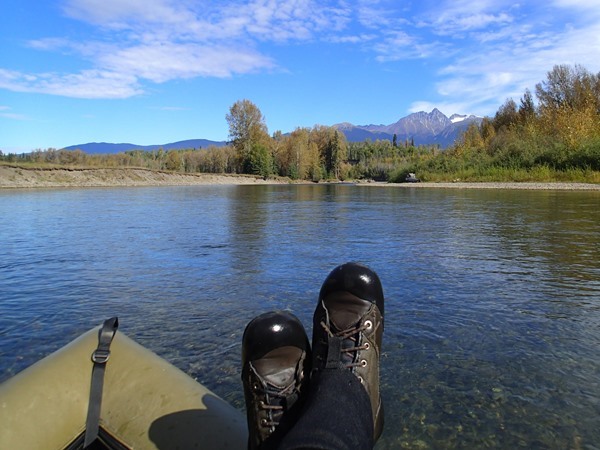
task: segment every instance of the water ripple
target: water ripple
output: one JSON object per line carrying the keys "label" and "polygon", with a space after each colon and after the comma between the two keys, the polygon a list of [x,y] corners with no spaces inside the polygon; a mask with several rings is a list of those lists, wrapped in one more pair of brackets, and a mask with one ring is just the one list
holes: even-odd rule
{"label": "water ripple", "polygon": [[321,282],[334,265],[350,260],[363,262],[374,268],[383,280],[386,297],[385,337],[382,352],[382,391],[386,404],[386,430],[377,448],[593,448],[600,440],[597,422],[600,409],[600,215],[597,193],[382,189],[352,186],[203,186],[195,187],[0,192],[0,379],[6,379],[110,316],[119,315],[123,331],[202,382],[240,409],[244,409],[239,362],[241,335],[248,320],[269,309],[291,309],[312,332],[312,315]]}

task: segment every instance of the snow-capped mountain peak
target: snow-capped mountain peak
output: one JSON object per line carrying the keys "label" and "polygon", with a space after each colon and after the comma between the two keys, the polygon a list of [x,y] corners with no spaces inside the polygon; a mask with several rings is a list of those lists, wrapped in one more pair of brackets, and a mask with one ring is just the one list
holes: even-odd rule
{"label": "snow-capped mountain peak", "polygon": [[472,115],[453,114],[450,118],[446,116],[435,107],[430,113],[423,111],[413,113],[389,125],[370,125],[356,126],[346,123],[333,125],[344,133],[350,142],[362,141],[366,139],[387,139],[392,140],[395,134],[397,142],[412,141],[417,145],[440,144],[443,148],[451,145],[460,134],[473,122],[479,123],[482,119]]}
{"label": "snow-capped mountain peak", "polygon": [[454,114],[449,118],[452,123],[455,123],[460,122],[464,120],[469,116],[466,115]]}
{"label": "snow-capped mountain peak", "polygon": [[454,114],[449,118],[452,123],[456,123],[461,122],[468,119],[480,119],[480,118],[474,115],[469,115],[463,114],[465,115],[458,114]]}

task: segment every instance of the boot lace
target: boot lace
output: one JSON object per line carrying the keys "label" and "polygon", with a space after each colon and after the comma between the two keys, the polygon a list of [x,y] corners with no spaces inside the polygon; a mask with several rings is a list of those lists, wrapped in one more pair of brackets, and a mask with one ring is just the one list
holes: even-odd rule
{"label": "boot lace", "polygon": [[353,327],[347,328],[347,329],[335,332],[323,321],[319,322],[329,337],[339,338],[343,340],[350,340],[353,344],[349,347],[342,347],[341,352],[347,356],[346,360],[350,359],[351,362],[344,364],[344,367],[351,369],[354,367],[364,367],[368,364],[366,360],[356,361],[357,352],[361,350],[367,350],[371,347],[368,342],[359,346],[355,345],[358,341],[360,332],[368,330],[372,327],[371,321],[367,320],[362,324],[358,324]]}
{"label": "boot lace", "polygon": [[283,389],[275,387],[269,384],[265,387],[261,387],[257,382],[254,386],[254,390],[264,396],[264,400],[259,401],[259,408],[268,412],[268,419],[262,418],[259,425],[269,428],[279,426],[279,421],[289,401],[289,397],[294,395],[295,383],[292,383]]}

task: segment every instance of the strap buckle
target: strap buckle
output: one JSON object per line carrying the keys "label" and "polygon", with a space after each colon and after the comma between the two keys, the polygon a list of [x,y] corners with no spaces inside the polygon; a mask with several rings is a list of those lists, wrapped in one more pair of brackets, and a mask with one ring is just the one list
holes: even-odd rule
{"label": "strap buckle", "polygon": [[91,354],[91,359],[94,363],[103,364],[107,362],[110,356],[110,351],[108,350],[101,349],[97,349]]}

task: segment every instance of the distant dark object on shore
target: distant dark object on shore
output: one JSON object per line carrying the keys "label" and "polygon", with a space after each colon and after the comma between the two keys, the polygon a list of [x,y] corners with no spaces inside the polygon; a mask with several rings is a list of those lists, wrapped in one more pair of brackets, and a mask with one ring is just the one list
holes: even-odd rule
{"label": "distant dark object on shore", "polygon": [[408,173],[408,174],[405,179],[405,182],[410,183],[417,183],[422,181],[420,179],[416,177],[415,173]]}

